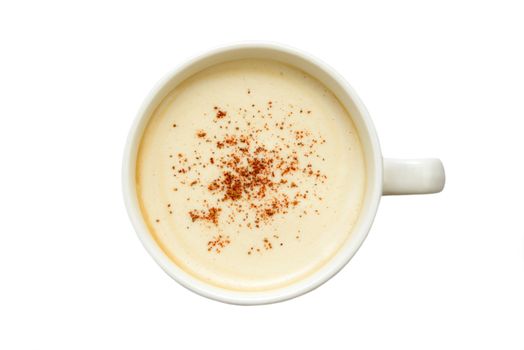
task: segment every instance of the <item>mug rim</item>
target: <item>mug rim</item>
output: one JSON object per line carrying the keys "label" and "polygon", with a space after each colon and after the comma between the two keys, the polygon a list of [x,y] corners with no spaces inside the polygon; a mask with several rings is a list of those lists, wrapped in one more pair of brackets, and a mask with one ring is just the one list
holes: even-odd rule
{"label": "mug rim", "polygon": [[[131,127],[127,138],[122,166],[122,181],[124,200],[129,218],[143,246],[160,267],[172,278],[185,288],[207,298],[231,304],[244,305],[255,305],[279,302],[294,298],[314,290],[338,273],[354,256],[367,236],[374,220],[382,194],[382,180],[383,174],[382,157],[378,137],[369,113],[355,91],[343,77],[327,64],[306,52],[278,43],[253,41],[221,46],[193,57],[169,72],[152,88],[142,103]],[[165,96],[159,97],[169,83],[195,65],[213,57],[242,50],[264,50],[277,52],[304,60],[324,73],[339,85],[357,110],[369,142],[373,172],[369,173],[370,164],[366,158],[366,177],[368,181],[365,198],[367,211],[358,215],[359,230],[355,230],[356,226],[350,231],[352,236],[335,255],[320,268],[305,278],[284,287],[256,292],[228,290],[204,282],[179,267],[166,254],[154,239],[144,221],[138,202],[136,190],[136,159],[138,148],[144,129],[156,106]],[[358,129],[359,137],[362,138],[362,130]],[[341,101],[346,110],[347,105]],[[322,83],[326,83],[317,77]]]}

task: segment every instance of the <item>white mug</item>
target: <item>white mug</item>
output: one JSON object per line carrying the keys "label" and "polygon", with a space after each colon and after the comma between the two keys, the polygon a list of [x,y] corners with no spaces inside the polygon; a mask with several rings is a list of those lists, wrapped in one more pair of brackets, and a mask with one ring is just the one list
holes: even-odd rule
{"label": "white mug", "polygon": [[[220,48],[197,57],[170,73],[155,86],[143,103],[129,133],[123,161],[123,189],[125,202],[129,216],[141,242],[149,253],[168,275],[186,288],[203,296],[227,303],[248,305],[272,303],[287,300],[311,291],[332,277],[349,262],[364,241],[372,225],[382,195],[437,193],[443,189],[445,181],[443,165],[439,159],[383,159],[377,135],[371,119],[365,107],[349,84],[338,74],[324,63],[303,52],[285,46],[265,43],[248,43]],[[283,62],[306,72],[320,81],[334,93],[349,113],[358,131],[364,154],[367,172],[366,193],[359,217],[350,237],[334,257],[319,270],[307,277],[288,286],[273,290],[254,292],[245,292],[223,289],[199,280],[175,264],[157,244],[148,230],[139,207],[136,188],[136,162],[138,146],[147,123],[158,105],[173,88],[194,74],[212,65],[242,58],[254,58],[271,59]]]}

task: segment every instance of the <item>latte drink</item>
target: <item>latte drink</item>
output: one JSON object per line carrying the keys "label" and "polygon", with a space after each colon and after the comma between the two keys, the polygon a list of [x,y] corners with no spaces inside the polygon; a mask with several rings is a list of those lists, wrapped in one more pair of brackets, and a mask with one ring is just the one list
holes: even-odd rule
{"label": "latte drink", "polygon": [[161,102],[148,123],[139,146],[136,171],[137,193],[143,217],[152,236],[168,257],[183,270],[206,283],[230,290],[245,291],[261,291],[281,288],[306,278],[324,266],[350,238],[352,229],[358,219],[365,192],[366,169],[359,137],[349,114],[330,90],[313,77],[294,67],[273,60],[245,59],[215,65],[199,72],[179,85]]}

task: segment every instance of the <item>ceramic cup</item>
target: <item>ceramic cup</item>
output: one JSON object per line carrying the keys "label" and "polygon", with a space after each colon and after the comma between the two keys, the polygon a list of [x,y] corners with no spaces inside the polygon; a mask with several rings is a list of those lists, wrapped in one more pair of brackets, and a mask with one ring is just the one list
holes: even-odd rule
{"label": "ceramic cup", "polygon": [[[332,277],[349,262],[364,241],[374,220],[382,195],[421,194],[440,192],[444,188],[445,178],[442,162],[437,159],[383,159],[377,135],[371,119],[365,107],[351,86],[338,74],[324,63],[305,53],[285,46],[265,43],[248,43],[220,48],[194,58],[170,73],[154,87],[143,103],[129,133],[123,161],[123,189],[125,202],[130,219],[144,247],[169,276],[188,289],[201,295],[222,302],[247,305],[272,303],[286,300],[309,292],[322,284]],[[322,268],[308,277],[280,289],[257,292],[243,292],[224,289],[208,284],[194,277],[176,265],[156,243],[147,228],[138,205],[135,177],[137,152],[141,137],[150,117],[164,97],[175,87],[193,74],[213,65],[242,58],[256,58],[277,60],[293,66],[306,72],[320,81],[334,93],[350,114],[358,131],[365,158],[367,173],[366,192],[360,215],[350,237],[333,258]]]}

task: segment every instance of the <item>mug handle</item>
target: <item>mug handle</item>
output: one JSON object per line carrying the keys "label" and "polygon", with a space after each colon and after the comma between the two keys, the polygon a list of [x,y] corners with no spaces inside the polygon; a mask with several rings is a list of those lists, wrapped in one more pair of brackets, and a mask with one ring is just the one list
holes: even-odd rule
{"label": "mug handle", "polygon": [[440,192],[444,188],[445,180],[445,174],[442,162],[438,159],[428,158],[430,159],[400,159],[384,158],[383,163],[384,174],[383,177],[383,195],[427,194]]}

